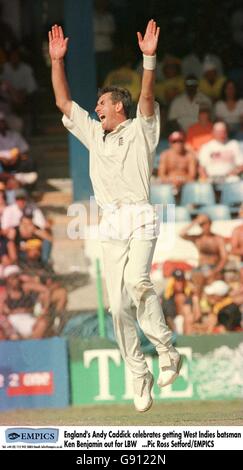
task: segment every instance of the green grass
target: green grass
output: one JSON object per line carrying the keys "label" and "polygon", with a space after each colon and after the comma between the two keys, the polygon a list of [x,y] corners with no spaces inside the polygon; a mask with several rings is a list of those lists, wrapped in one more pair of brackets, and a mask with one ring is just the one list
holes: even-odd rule
{"label": "green grass", "polygon": [[155,403],[148,413],[137,413],[134,409],[132,405],[106,405],[71,407],[63,409],[35,409],[16,410],[0,413],[0,425],[13,426],[18,425],[36,426],[55,425],[62,426],[66,425],[87,426],[105,425],[110,426],[130,426],[134,425],[145,426],[151,425],[158,426],[185,426],[200,425],[204,426],[208,425],[213,426],[221,425],[228,426],[233,425],[238,426],[243,425],[243,400],[235,400],[231,401],[198,401]]}

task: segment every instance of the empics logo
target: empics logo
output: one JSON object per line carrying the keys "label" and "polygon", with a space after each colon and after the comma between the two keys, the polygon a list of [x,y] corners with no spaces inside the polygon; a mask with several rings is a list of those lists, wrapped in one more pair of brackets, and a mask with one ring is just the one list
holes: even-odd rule
{"label": "empics logo", "polygon": [[58,429],[50,428],[39,428],[35,429],[31,428],[10,428],[5,430],[5,435],[6,443],[16,442],[35,443],[56,443],[58,439],[59,431]]}
{"label": "empics logo", "polygon": [[14,432],[13,432],[8,435],[8,439],[12,440],[16,440],[19,436],[20,438],[20,434],[18,434]]}

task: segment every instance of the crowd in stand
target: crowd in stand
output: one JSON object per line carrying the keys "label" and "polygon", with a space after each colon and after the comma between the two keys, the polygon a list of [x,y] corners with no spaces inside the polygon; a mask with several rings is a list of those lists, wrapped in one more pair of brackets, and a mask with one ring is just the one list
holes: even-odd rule
{"label": "crowd in stand", "polygon": [[186,225],[179,233],[180,237],[195,244],[199,254],[198,266],[184,265],[179,261],[172,263],[171,269],[166,278],[165,287],[161,296],[161,300],[165,315],[173,331],[181,334],[220,333],[231,331],[243,331],[242,321],[243,305],[243,271],[242,267],[243,253],[243,224],[237,225],[233,230],[231,236],[219,235],[212,230],[212,221],[208,215],[201,213],[191,223]]}
{"label": "crowd in stand", "polygon": [[38,177],[36,166],[31,156],[31,150],[28,141],[35,131],[36,103],[38,88],[34,72],[30,64],[25,62],[21,57],[21,46],[18,42],[12,29],[0,19],[0,176],[0,331],[0,340],[11,339],[40,338],[54,334],[58,326],[58,321],[64,313],[67,300],[66,289],[55,281],[55,276],[50,261],[50,255],[52,244],[52,233],[51,226],[33,200],[32,194]]}
{"label": "crowd in stand", "polygon": [[[218,37],[205,35],[199,47],[193,27],[187,23],[185,18],[178,16],[171,17],[166,27],[170,28],[157,58],[157,74],[155,86],[155,95],[161,109],[161,138],[158,147],[152,180],[151,201],[157,204],[176,203],[176,221],[179,208],[185,216],[177,220],[183,222],[192,221],[180,232],[180,237],[193,243],[199,253],[198,266],[181,270],[181,261],[166,278],[161,300],[166,318],[172,329],[179,333],[216,333],[243,329],[243,268],[243,226],[240,222],[243,211],[243,63],[238,58],[243,56],[242,26],[243,22],[243,11],[242,6],[228,2],[229,14],[225,43],[215,48],[224,32],[217,30],[217,20],[214,25]],[[107,57],[106,68],[99,67],[98,86],[118,85],[130,90],[134,104],[133,115],[135,115],[141,83],[142,62],[137,63],[134,51],[126,42],[126,36],[120,44],[115,45],[115,32],[120,26],[112,1],[96,0],[94,37],[100,37],[97,53]],[[227,233],[215,234],[211,224],[215,218],[225,220],[229,219],[240,220],[230,237]],[[199,195],[194,201],[192,183],[199,184],[210,192],[210,198],[201,200]],[[226,193],[235,191],[238,195],[228,203]],[[226,43],[230,44],[231,49],[227,61],[225,51]],[[160,25],[166,30],[164,19],[157,18]],[[184,197],[188,188],[189,199]],[[157,6],[157,16],[160,4],[155,2]]]}

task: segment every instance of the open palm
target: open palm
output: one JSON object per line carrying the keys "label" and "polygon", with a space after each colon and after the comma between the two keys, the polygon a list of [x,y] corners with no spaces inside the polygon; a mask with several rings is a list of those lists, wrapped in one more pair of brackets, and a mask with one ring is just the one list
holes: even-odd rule
{"label": "open palm", "polygon": [[65,55],[67,51],[67,48],[68,38],[64,38],[62,27],[56,25],[55,24],[50,32],[49,30],[49,52],[51,59],[62,59]]}
{"label": "open palm", "polygon": [[154,20],[150,20],[147,25],[144,36],[143,38],[140,32],[137,33],[137,34],[139,46],[143,54],[148,55],[154,55],[156,51],[157,47],[160,30],[161,29],[157,26],[155,21]]}

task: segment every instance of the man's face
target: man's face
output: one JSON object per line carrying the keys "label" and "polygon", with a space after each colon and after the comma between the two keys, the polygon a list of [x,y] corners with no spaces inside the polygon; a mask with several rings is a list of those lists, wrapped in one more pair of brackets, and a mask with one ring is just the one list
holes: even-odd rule
{"label": "man's face", "polygon": [[205,234],[209,233],[211,228],[211,222],[210,220],[205,218],[205,220],[204,220],[200,223],[201,229],[202,227],[202,232]]}
{"label": "man's face", "polygon": [[109,92],[102,95],[101,96],[98,100],[95,110],[101,122],[102,126],[103,129],[107,131],[112,131],[117,125],[117,114],[120,103],[114,103],[112,102],[111,93]]}
{"label": "man's face", "polygon": [[24,198],[16,198],[16,203],[20,210],[23,210],[26,205],[26,199]]}
{"label": "man's face", "polygon": [[224,123],[215,123],[213,127],[213,132],[214,138],[220,142],[224,142],[227,140],[228,136],[227,129]]}

